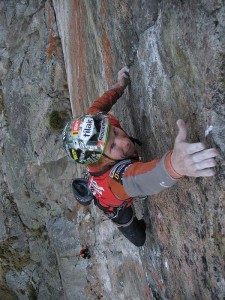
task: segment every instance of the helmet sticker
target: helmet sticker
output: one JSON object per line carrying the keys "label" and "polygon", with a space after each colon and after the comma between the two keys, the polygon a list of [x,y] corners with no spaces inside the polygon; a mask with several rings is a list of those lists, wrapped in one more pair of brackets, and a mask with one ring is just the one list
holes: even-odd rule
{"label": "helmet sticker", "polygon": [[62,141],[65,142],[66,140],[66,130],[64,130],[62,134]]}
{"label": "helmet sticker", "polygon": [[78,160],[77,152],[73,149],[71,149],[72,155],[74,159],[74,160]]}
{"label": "helmet sticker", "polygon": [[77,148],[80,149],[85,150],[85,148],[86,148],[84,143],[80,140],[78,141],[77,141],[76,145],[78,145]]}
{"label": "helmet sticker", "polygon": [[73,139],[73,144],[75,149],[79,149],[81,147],[79,147],[80,145],[79,141],[77,139]]}
{"label": "helmet sticker", "polygon": [[65,148],[66,152],[69,157],[71,157],[71,155],[70,150],[68,145],[66,143]]}
{"label": "helmet sticker", "polygon": [[98,142],[97,146],[101,148],[105,147],[104,146],[104,142],[102,141],[98,141]]}
{"label": "helmet sticker", "polygon": [[73,136],[77,136],[79,132],[79,128],[81,123],[81,120],[75,120],[72,125],[71,128],[71,135]]}
{"label": "helmet sticker", "polygon": [[81,152],[80,159],[79,159],[81,162],[85,161],[85,153],[83,152]]}
{"label": "helmet sticker", "polygon": [[99,141],[102,141],[104,144],[106,140],[107,130],[108,120],[107,118],[103,118],[101,126],[101,128],[99,136]]}
{"label": "helmet sticker", "polygon": [[84,119],[81,126],[80,139],[86,142],[87,142],[94,133],[94,122],[93,118],[84,118]]}

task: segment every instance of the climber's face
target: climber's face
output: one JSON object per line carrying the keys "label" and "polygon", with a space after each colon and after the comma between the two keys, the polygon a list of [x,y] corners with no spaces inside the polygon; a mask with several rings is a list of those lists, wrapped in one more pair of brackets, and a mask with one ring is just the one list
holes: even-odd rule
{"label": "climber's face", "polygon": [[134,144],[123,130],[117,127],[113,126],[111,126],[109,135],[105,150],[104,151],[105,154],[112,159],[116,160],[120,160],[128,158],[136,157],[137,156],[137,152]]}

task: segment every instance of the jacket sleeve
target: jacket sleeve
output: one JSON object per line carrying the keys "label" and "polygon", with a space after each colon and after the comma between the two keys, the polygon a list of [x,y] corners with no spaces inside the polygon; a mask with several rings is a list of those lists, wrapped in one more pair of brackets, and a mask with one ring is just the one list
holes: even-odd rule
{"label": "jacket sleeve", "polygon": [[151,195],[159,193],[165,189],[170,187],[178,181],[176,180],[182,177],[174,171],[171,165],[170,159],[172,152],[168,152],[168,153],[164,155],[162,159],[157,159],[150,162],[135,162],[129,165],[124,171],[124,172],[120,181],[121,183],[119,186],[118,182],[114,183],[113,182],[114,179],[112,177],[109,183],[112,191],[118,198],[133,197],[143,195]]}
{"label": "jacket sleeve", "polygon": [[124,89],[121,87],[116,87],[114,88],[109,90],[103,94],[100,98],[96,99],[89,109],[88,108],[88,113],[91,114],[95,114],[99,112],[104,112],[108,113],[112,107],[122,95],[124,93]]}

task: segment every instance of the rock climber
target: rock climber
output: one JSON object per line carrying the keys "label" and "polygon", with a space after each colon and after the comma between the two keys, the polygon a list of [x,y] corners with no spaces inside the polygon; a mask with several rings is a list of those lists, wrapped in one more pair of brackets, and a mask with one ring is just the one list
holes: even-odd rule
{"label": "rock climber", "polygon": [[89,173],[88,183],[88,187],[94,195],[95,203],[112,221],[129,241],[138,247],[144,245],[146,237],[146,225],[143,219],[138,220],[135,214],[134,208],[132,204],[135,197],[156,194],[171,186],[184,176],[191,176],[195,177],[208,176],[213,176],[215,173],[214,168],[216,164],[215,158],[218,154],[215,148],[206,149],[204,143],[188,143],[186,140],[187,131],[186,126],[183,120],[177,120],[178,132],[175,141],[173,150],[167,152],[162,158],[147,162],[140,161],[138,155],[137,146],[141,141],[127,135],[116,118],[109,112],[112,107],[122,95],[129,82],[129,68],[125,66],[118,73],[118,80],[111,89],[107,91],[91,105],[86,114],[72,119],[65,127],[63,133],[63,145],[68,155],[77,162],[86,166]]}

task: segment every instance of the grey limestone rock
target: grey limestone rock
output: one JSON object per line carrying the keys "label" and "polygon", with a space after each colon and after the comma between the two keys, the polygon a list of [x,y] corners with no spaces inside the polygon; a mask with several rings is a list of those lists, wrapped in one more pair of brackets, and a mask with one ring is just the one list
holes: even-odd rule
{"label": "grey limestone rock", "polygon": [[[0,5],[0,216],[0,299],[65,299],[69,300],[126,299],[223,299],[225,295],[224,258],[225,249],[224,244],[224,156],[225,84],[224,19],[225,5],[223,0],[197,1],[165,0],[135,1],[105,1],[13,0],[1,0]],[[83,114],[91,103],[115,82],[118,70],[125,64],[129,65],[131,81],[126,91],[113,110],[127,133],[144,141],[140,153],[145,161],[159,157],[172,148],[177,133],[176,120],[182,117],[188,125],[188,141],[205,141],[207,145],[216,147],[219,152],[217,172],[214,178],[184,178],[170,189],[144,200],[137,200],[135,206],[139,217],[143,216],[147,224],[147,240],[145,245],[139,249],[129,243],[112,223],[103,216],[94,205],[83,207],[74,200],[71,189],[72,178],[81,176],[82,169],[66,157],[61,144],[61,131],[50,127],[50,114],[56,109],[65,121],[73,115]],[[79,251],[84,246],[89,246],[91,258],[86,260],[80,258]],[[204,132],[210,125],[214,129],[206,139]]]}

